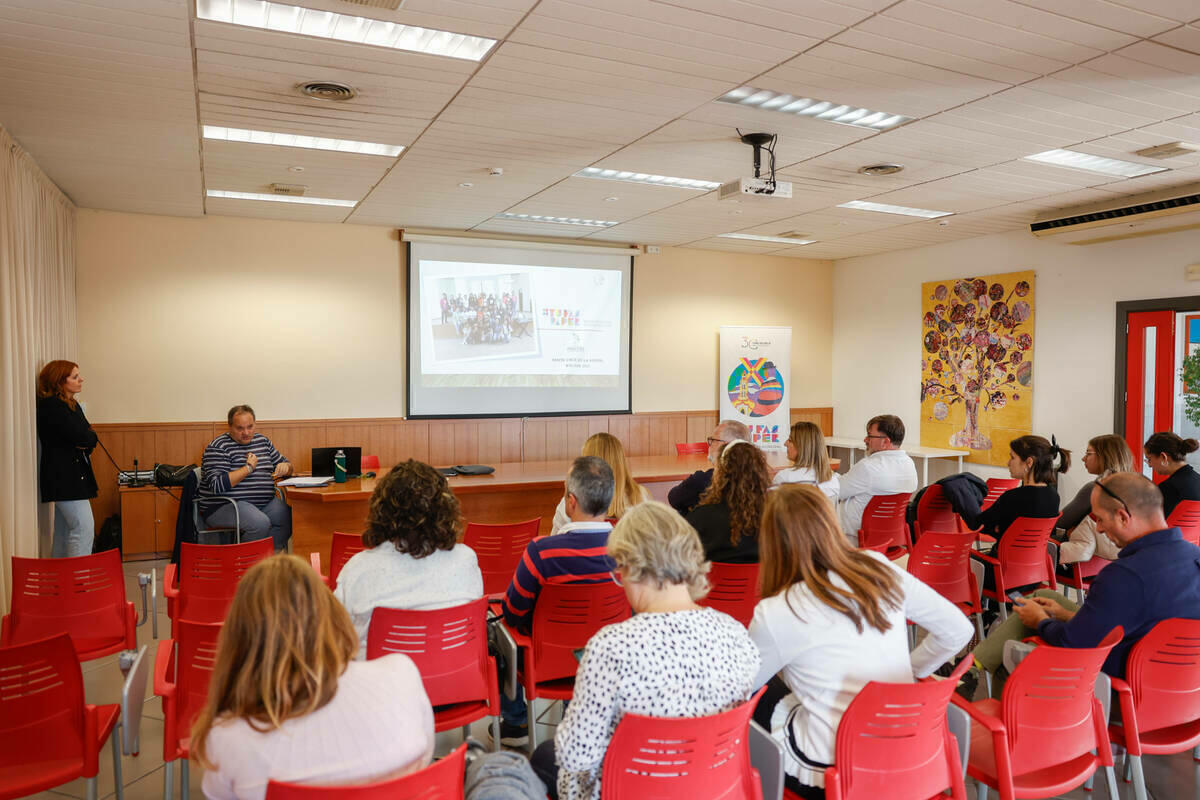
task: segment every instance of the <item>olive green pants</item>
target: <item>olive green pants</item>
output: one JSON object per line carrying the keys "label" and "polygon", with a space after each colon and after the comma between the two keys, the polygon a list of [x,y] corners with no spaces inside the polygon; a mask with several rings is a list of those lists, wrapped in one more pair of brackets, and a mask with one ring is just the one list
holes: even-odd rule
{"label": "olive green pants", "polygon": [[[994,675],[1003,663],[1004,646],[1007,641],[1014,640],[1019,641],[1036,635],[1036,630],[1025,626],[1018,615],[1014,612],[991,632],[975,649],[972,654],[977,665],[982,669]],[[1034,591],[1033,596],[1052,599],[1070,611],[1078,611],[1078,604],[1059,593],[1046,589]],[[999,696],[1003,684],[999,685],[993,680],[993,696]]]}

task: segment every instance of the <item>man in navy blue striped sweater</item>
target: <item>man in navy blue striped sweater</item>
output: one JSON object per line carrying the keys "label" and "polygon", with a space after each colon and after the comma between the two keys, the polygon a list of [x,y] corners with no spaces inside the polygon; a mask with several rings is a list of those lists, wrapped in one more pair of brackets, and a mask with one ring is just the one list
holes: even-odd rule
{"label": "man in navy blue striped sweater", "polygon": [[233,528],[235,523],[234,506],[218,497],[228,497],[237,501],[237,521],[240,526],[242,541],[258,540],[270,536],[277,551],[283,549],[291,535],[291,510],[275,493],[274,479],[292,475],[293,468],[266,436],[255,432],[255,413],[249,405],[236,405],[227,414],[229,430],[209,443],[203,454],[199,496],[200,512],[208,526],[214,528]]}

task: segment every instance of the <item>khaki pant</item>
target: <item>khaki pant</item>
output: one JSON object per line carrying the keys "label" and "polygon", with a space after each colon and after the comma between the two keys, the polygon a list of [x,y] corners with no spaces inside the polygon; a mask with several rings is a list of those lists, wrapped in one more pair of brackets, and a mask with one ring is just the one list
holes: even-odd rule
{"label": "khaki pant", "polygon": [[[1014,640],[1018,641],[1036,635],[1036,630],[1025,626],[1017,614],[1012,612],[1009,617],[992,631],[973,651],[975,662],[982,668],[994,676],[1003,663],[1004,646],[1007,641]],[[1079,606],[1064,595],[1047,589],[1034,591],[1033,596],[1052,599],[1069,611],[1077,611]],[[1003,686],[1003,681],[994,680],[992,686],[992,696],[999,697]]]}

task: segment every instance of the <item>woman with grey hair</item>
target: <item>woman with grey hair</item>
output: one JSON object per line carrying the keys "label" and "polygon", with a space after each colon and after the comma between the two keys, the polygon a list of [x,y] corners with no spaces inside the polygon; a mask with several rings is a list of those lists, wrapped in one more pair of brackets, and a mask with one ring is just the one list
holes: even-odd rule
{"label": "woman with grey hair", "polygon": [[576,677],[574,695],[553,741],[541,745],[532,758],[535,769],[551,789],[551,796],[568,800],[590,800],[601,797],[600,778],[605,751],[621,717],[626,713],[660,717],[701,717],[724,711],[750,698],[760,657],[745,628],[727,614],[695,604],[708,592],[708,565],[697,533],[674,509],[660,502],[645,502],[628,511],[609,535],[607,552],[616,564],[612,577],[622,586],[636,616],[600,630],[587,644]]}

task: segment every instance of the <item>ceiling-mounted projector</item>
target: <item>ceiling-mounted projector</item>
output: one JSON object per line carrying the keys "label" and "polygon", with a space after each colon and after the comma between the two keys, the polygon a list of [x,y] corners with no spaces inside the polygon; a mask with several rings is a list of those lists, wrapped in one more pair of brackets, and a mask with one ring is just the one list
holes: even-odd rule
{"label": "ceiling-mounted projector", "polygon": [[[754,177],[741,179],[723,184],[718,188],[718,201],[733,200],[739,201],[748,198],[773,198],[790,199],[792,195],[792,186],[790,182],[775,181],[774,156],[773,151],[776,135],[764,133],[752,133],[739,136],[742,142],[753,147],[753,159]],[[761,154],[764,149],[770,157],[769,177],[761,178]]]}

